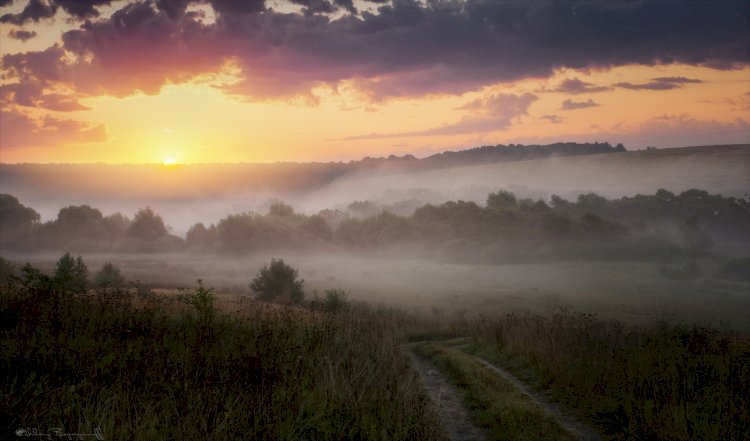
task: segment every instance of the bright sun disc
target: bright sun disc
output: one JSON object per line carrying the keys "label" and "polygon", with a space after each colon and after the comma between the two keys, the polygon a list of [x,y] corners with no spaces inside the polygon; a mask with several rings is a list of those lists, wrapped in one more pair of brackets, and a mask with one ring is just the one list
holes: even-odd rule
{"label": "bright sun disc", "polygon": [[163,164],[166,166],[171,166],[176,164],[177,162],[175,158],[171,157],[166,157],[165,159],[164,157]]}

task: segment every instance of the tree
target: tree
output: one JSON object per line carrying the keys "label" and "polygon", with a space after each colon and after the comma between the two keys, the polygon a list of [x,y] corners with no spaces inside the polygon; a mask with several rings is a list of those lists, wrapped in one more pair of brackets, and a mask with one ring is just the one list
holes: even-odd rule
{"label": "tree", "polygon": [[88,284],[88,270],[81,256],[73,258],[68,251],[58,260],[54,276],[54,280],[63,290],[82,293],[86,291]]}
{"label": "tree", "polygon": [[269,214],[275,216],[283,217],[290,216],[294,215],[294,209],[290,206],[280,201],[272,203],[269,210]]}
{"label": "tree", "polygon": [[21,204],[17,198],[8,194],[0,194],[0,248],[11,247],[18,245],[23,245],[31,234],[33,227],[39,223],[40,215],[34,210]]}
{"label": "tree", "polygon": [[149,206],[138,211],[128,229],[129,234],[147,241],[152,241],[156,239],[167,235],[168,232],[161,217],[153,211]]}
{"label": "tree", "polygon": [[250,287],[260,300],[269,301],[280,300],[293,303],[298,303],[302,301],[304,297],[303,287],[304,279],[298,279],[298,271],[285,263],[283,259],[272,258],[270,265],[264,265],[259,271],[257,275],[250,283]]}
{"label": "tree", "polygon": [[119,269],[109,262],[106,262],[98,272],[94,275],[94,284],[97,288],[110,289],[122,289],[125,285],[125,280]]}
{"label": "tree", "polygon": [[514,208],[517,204],[517,198],[512,192],[501,190],[496,193],[492,193],[488,195],[486,204],[488,208]]}

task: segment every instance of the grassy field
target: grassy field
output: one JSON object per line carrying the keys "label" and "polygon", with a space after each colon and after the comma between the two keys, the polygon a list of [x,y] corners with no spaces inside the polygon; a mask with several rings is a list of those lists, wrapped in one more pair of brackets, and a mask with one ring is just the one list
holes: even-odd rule
{"label": "grassy field", "polygon": [[[547,316],[523,313],[478,317],[435,328],[433,334],[472,336],[459,348],[466,353],[480,357],[506,369],[599,429],[607,439],[744,440],[750,438],[750,340],[747,335],[713,329],[659,322],[648,328],[627,326],[615,321],[603,321],[592,315],[567,311],[558,311]],[[459,363],[458,350],[442,345],[435,350]],[[418,339],[430,334],[425,324],[416,330]],[[462,385],[466,380],[459,378],[457,382]]]}
{"label": "grassy field", "polygon": [[[240,290],[219,295],[202,283],[183,290],[150,288],[141,283],[119,290],[101,288],[75,293],[31,266],[21,276],[3,283],[0,295],[0,414],[5,415],[2,431],[8,435],[21,428],[61,428],[69,433],[89,433],[98,427],[107,439],[375,439],[380,440],[443,439],[445,434],[401,345],[408,341],[464,337],[465,346],[425,344],[418,351],[464,392],[466,405],[492,439],[564,439],[565,434],[472,357],[478,355],[508,370],[603,432],[606,439],[742,440],[750,437],[750,336],[729,328],[686,325],[666,315],[652,317],[651,323],[622,322],[551,305],[547,312],[486,313],[369,306],[356,300],[336,312],[322,312],[319,299],[294,306],[256,302]],[[386,288],[394,282],[382,279]],[[369,275],[377,277],[378,266]]]}
{"label": "grassy field", "polygon": [[231,314],[215,310],[209,289],[199,287],[185,293],[186,303],[154,295],[147,290],[106,293],[96,296],[76,295],[59,289],[47,278],[38,274],[17,285],[3,287],[0,305],[0,389],[3,438],[22,428],[61,428],[64,433],[92,433],[97,427],[107,440],[204,439],[283,439],[290,440],[351,439],[442,439],[441,428],[426,409],[426,396],[399,345],[396,314],[382,310],[358,310],[337,314],[312,313],[308,310],[275,305],[237,304]]}
{"label": "grassy field", "polygon": [[437,344],[423,343],[416,347],[417,354],[431,360],[460,389],[476,423],[489,434],[489,439],[504,440],[556,440],[563,441],[576,439],[569,434],[550,416],[507,382],[491,372],[474,358],[456,349]]}

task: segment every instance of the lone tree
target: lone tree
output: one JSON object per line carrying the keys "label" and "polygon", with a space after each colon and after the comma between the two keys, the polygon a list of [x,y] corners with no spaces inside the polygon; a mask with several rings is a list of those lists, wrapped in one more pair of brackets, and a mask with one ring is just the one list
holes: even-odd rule
{"label": "lone tree", "polygon": [[298,303],[302,301],[304,297],[303,287],[304,279],[298,279],[298,274],[297,270],[286,264],[283,259],[272,258],[270,265],[264,265],[259,271],[257,275],[250,283],[250,287],[260,300],[267,301],[272,301],[279,300],[292,303]]}
{"label": "lone tree", "polygon": [[124,288],[125,284],[125,280],[119,269],[110,262],[106,262],[98,272],[94,275],[94,284],[97,288],[118,290]]}
{"label": "lone tree", "polygon": [[80,293],[85,292],[88,286],[88,270],[81,256],[73,258],[68,251],[58,260],[54,276],[54,280],[58,283],[60,287],[67,291],[77,292]]}

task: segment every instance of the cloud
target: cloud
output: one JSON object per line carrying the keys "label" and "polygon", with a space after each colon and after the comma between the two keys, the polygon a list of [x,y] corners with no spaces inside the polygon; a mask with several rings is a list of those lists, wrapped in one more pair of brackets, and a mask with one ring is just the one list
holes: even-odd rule
{"label": "cloud", "polygon": [[[96,8],[99,6],[112,4],[112,0],[30,0],[26,7],[18,14],[5,14],[0,17],[0,22],[18,25],[22,25],[31,21],[37,22],[43,19],[52,18],[60,7],[71,16],[78,19],[82,19],[94,17],[98,17],[99,13]],[[6,6],[1,3],[0,6]]]}
{"label": "cloud", "polygon": [[562,123],[563,119],[557,115],[553,114],[548,114],[550,115],[545,115],[539,118],[546,120],[551,123],[556,124]]}
{"label": "cloud", "polygon": [[561,110],[573,110],[586,108],[598,106],[599,104],[590,99],[586,101],[581,102],[577,102],[567,99],[561,103]]}
{"label": "cloud", "polygon": [[656,78],[653,78],[652,81],[656,82],[673,83],[677,84],[696,83],[702,83],[703,81],[698,79],[694,79],[683,77],[660,77]]}
{"label": "cloud", "polygon": [[36,83],[15,83],[17,84],[0,85],[0,102],[8,104],[13,103],[21,106],[30,107],[37,107],[44,108],[49,110],[65,112],[83,110],[89,110],[89,108],[79,103],[73,96],[56,93],[48,93],[44,92],[43,87]]}
{"label": "cloud", "polygon": [[654,78],[648,83],[635,84],[627,82],[622,82],[614,84],[617,87],[633,90],[646,90],[659,91],[676,89],[684,87],[683,84],[694,83],[702,83],[702,80],[686,78],[687,77],[660,77],[658,78]]}
{"label": "cloud", "polygon": [[[464,0],[442,1],[401,0],[376,2],[377,12],[357,11],[349,0],[294,0],[304,6],[302,14],[275,11],[262,0],[150,0],[124,3],[110,18],[95,19],[99,6],[109,1],[34,0],[19,14],[5,16],[4,20],[16,23],[39,20],[60,7],[75,18],[89,17],[79,28],[65,32],[59,61],[65,66],[65,84],[82,93],[122,96],[138,92],[157,93],[164,84],[185,82],[205,73],[216,72],[229,63],[238,69],[238,81],[223,86],[223,90],[248,100],[281,99],[308,94],[314,88],[325,84],[333,89],[346,82],[355,85],[370,101],[440,94],[461,94],[490,84],[550,76],[559,68],[605,68],[631,64],[646,65],[682,63],[728,69],[747,65],[750,48],[750,2],[727,1],[681,3],[656,1],[622,2],[548,2]],[[559,86],[570,93],[598,92],[600,87],[573,78]],[[216,14],[216,22],[204,23],[199,13],[186,10],[189,3],[209,4]],[[40,65],[31,75],[46,85],[49,76]],[[653,81],[662,88],[683,82]],[[344,14],[329,14],[330,9]]]}
{"label": "cloud", "polygon": [[471,101],[457,109],[468,110],[472,113],[457,122],[425,130],[385,134],[377,133],[348,137],[343,139],[350,140],[409,137],[447,135],[457,135],[475,133],[484,133],[506,129],[511,126],[514,120],[521,116],[527,115],[529,106],[539,98],[535,95],[528,93],[520,95],[497,93]]}
{"label": "cloud", "polygon": [[11,38],[16,39],[24,42],[36,36],[38,34],[34,31],[17,30],[13,29],[7,34]]}
{"label": "cloud", "polygon": [[591,83],[581,81],[577,78],[563,80],[564,81],[553,91],[576,95],[578,94],[602,92],[611,89],[605,86],[597,86]]}
{"label": "cloud", "polygon": [[30,0],[26,7],[19,14],[11,14],[11,13],[0,16],[0,23],[8,23],[18,25],[22,25],[30,21],[38,22],[40,20],[53,17],[56,11],[56,6],[48,4],[48,3],[41,0]]}
{"label": "cloud", "polygon": [[92,143],[105,142],[108,138],[105,126],[101,124],[95,125],[75,120],[54,118],[50,116],[39,118],[34,118],[19,111],[2,109],[0,113],[0,145],[9,149],[23,147],[52,146],[59,146],[69,144]]}

